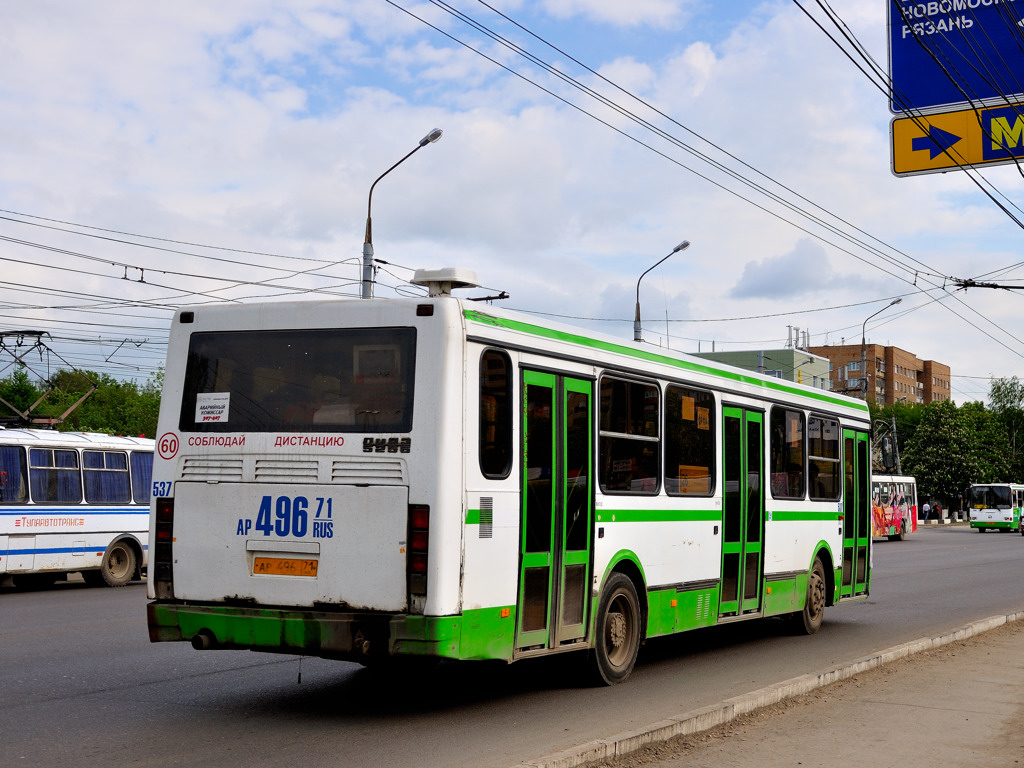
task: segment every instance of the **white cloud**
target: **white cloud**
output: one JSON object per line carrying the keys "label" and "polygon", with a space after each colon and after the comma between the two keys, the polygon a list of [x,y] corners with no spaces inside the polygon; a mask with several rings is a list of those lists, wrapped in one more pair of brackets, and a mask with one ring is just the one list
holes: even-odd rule
{"label": "white cloud", "polygon": [[614,0],[545,0],[544,6],[555,17],[568,19],[573,17],[580,16],[606,23],[624,26],[635,26],[646,25],[664,27],[675,27],[686,17],[689,7],[694,3],[675,0],[633,0],[627,3]]}

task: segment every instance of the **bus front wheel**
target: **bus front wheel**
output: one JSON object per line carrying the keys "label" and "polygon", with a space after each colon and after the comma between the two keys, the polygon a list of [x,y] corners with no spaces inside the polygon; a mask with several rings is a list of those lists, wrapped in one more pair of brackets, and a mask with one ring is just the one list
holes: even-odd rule
{"label": "bus front wheel", "polygon": [[827,590],[824,567],[821,562],[820,558],[816,558],[808,576],[807,591],[804,608],[792,616],[794,629],[801,634],[811,635],[816,633],[822,625],[827,598]]}
{"label": "bus front wheel", "polygon": [[591,665],[594,683],[612,685],[626,681],[636,661],[641,639],[642,619],[638,596],[632,581],[622,573],[615,573],[610,577],[602,595],[597,616],[595,645],[591,652]]}
{"label": "bus front wheel", "polygon": [[88,583],[96,585],[106,584],[111,587],[123,587],[133,579],[136,569],[136,556],[134,550],[126,540],[120,540],[109,545],[104,553],[100,569],[93,571],[87,571],[83,575]]}

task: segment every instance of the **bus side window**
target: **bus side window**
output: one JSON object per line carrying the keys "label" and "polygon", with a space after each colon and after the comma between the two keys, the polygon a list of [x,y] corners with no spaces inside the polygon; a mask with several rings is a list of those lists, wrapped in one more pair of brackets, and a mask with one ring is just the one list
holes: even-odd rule
{"label": "bus side window", "polygon": [[805,492],[804,475],[805,441],[804,426],[805,418],[803,412],[774,407],[771,412],[770,433],[770,449],[771,487],[773,496],[777,498],[802,498]]}
{"label": "bus side window", "polygon": [[607,376],[602,378],[600,385],[599,479],[602,492],[614,492],[655,494],[659,492],[660,479],[659,457],[660,449],[660,391],[656,385],[620,379]]}
{"label": "bus side window", "polygon": [[479,463],[482,474],[487,478],[500,479],[507,477],[511,469],[512,443],[512,392],[511,363],[507,354],[497,350],[486,350],[481,357],[480,367],[479,442]]}
{"label": "bus side window", "polygon": [[811,416],[808,422],[807,444],[809,456],[810,488],[810,499],[838,501],[841,495],[840,474],[840,433],[838,421]]}
{"label": "bus side window", "polygon": [[666,389],[665,402],[665,488],[670,495],[708,495],[714,490],[713,479],[717,453],[714,424],[714,396],[708,392],[671,385]]}

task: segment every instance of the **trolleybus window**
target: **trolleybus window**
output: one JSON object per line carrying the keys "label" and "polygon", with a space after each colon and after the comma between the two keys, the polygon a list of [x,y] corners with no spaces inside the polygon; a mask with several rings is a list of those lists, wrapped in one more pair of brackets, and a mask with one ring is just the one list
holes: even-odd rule
{"label": "trolleybus window", "polygon": [[90,503],[128,503],[132,500],[126,453],[121,452],[95,451],[83,451],[83,463],[86,501]]}
{"label": "trolleybus window", "polygon": [[133,452],[131,456],[131,472],[133,484],[133,496],[135,503],[147,505],[150,503],[152,477],[153,453]]}
{"label": "trolleybus window", "polygon": [[481,471],[484,476],[490,478],[506,478],[511,470],[512,442],[511,364],[507,354],[496,350],[488,350],[483,353],[480,366],[479,457]]}
{"label": "trolleybus window", "polygon": [[30,475],[32,499],[37,502],[81,503],[82,498],[82,488],[77,451],[43,448],[32,448],[30,452]]}
{"label": "trolleybus window", "polygon": [[384,328],[380,329],[333,329],[197,333],[191,335],[178,429],[188,432],[409,432],[412,428],[416,329],[410,328]]}
{"label": "trolleybus window", "polygon": [[692,495],[709,495],[714,489],[714,474],[716,450],[714,423],[714,398],[710,392],[670,385],[666,391],[665,458],[665,480],[666,490],[669,494]]}
{"label": "trolleybus window", "polygon": [[770,446],[771,476],[771,487],[773,496],[777,498],[803,498],[805,493],[804,474],[804,458],[805,454],[804,425],[805,418],[802,412],[775,407],[771,413],[771,442]]}
{"label": "trolleybus window", "polygon": [[607,377],[603,377],[600,387],[600,485],[604,492],[634,492],[655,494],[659,489],[659,390],[655,385]]}
{"label": "trolleybus window", "polygon": [[0,503],[22,503],[28,499],[28,488],[25,456],[23,448],[12,446],[0,446]]}

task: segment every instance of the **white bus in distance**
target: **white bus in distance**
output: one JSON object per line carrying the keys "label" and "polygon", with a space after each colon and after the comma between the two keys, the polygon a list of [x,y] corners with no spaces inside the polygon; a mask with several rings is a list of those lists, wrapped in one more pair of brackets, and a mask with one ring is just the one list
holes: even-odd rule
{"label": "white bus in distance", "polygon": [[154,440],[148,439],[34,429],[0,428],[0,579],[11,577],[18,586],[46,586],[71,573],[79,572],[87,583],[122,586],[141,576],[147,564],[149,509]]}
{"label": "white bus in distance", "polygon": [[589,654],[594,680],[610,684],[627,679],[643,640],[722,623],[781,616],[802,634],[818,631],[827,605],[868,596],[870,577],[870,420],[864,402],[644,344],[638,344],[454,298],[435,282],[459,282],[459,270],[425,277],[431,297],[196,306],[176,311],[170,334],[154,469],[148,618],[151,641],[188,641],[197,649],[236,648],[354,660],[366,664],[398,657],[519,660],[574,651]]}
{"label": "white bus in distance", "polygon": [[1010,483],[971,484],[967,493],[971,528],[983,533],[990,530],[1002,532],[1007,531],[1018,531],[1024,536],[1024,484]]}

